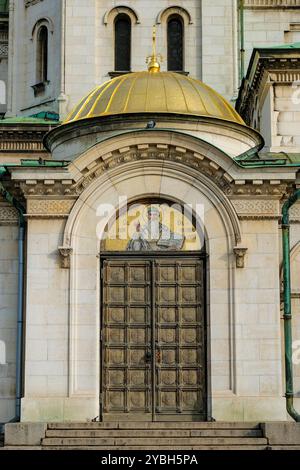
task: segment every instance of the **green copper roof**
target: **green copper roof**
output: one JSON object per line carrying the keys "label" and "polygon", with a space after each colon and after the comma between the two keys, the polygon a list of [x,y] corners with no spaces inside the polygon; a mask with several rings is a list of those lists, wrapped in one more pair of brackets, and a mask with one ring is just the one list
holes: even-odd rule
{"label": "green copper roof", "polygon": [[269,152],[265,153],[260,152],[259,156],[261,160],[266,160],[270,161],[272,160],[276,161],[280,160],[281,161],[285,161],[285,164],[296,164],[300,163],[300,154],[298,153],[277,152],[277,153],[273,152]]}
{"label": "green copper roof", "polygon": [[9,0],[0,0],[0,14],[8,14],[9,8]]}
{"label": "green copper roof", "polygon": [[59,120],[59,114],[58,114],[54,112],[45,111],[41,111],[40,113],[34,114],[28,117],[30,117],[40,119],[42,119],[50,121],[54,121],[58,122]]}
{"label": "green copper roof", "polygon": [[[285,44],[277,46],[272,46],[264,48],[266,49],[284,49],[288,50],[293,49],[300,49],[300,42],[294,42],[296,43]],[[262,49],[264,49],[263,47]]]}
{"label": "green copper roof", "polygon": [[0,125],[11,124],[53,124],[57,125],[58,121],[51,120],[38,118],[30,117],[11,117],[13,118],[8,118],[1,120],[0,121]]}
{"label": "green copper roof", "polygon": [[277,152],[279,153],[271,152],[253,152],[249,151],[233,159],[240,165],[248,167],[262,167],[295,166],[300,167],[300,153],[295,153]]}

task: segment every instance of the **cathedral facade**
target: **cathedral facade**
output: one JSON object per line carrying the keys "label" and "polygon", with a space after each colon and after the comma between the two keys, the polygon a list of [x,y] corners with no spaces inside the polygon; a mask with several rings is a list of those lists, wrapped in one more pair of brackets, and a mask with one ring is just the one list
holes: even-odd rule
{"label": "cathedral facade", "polygon": [[212,3],[206,0],[125,0],[121,2],[106,0],[13,0],[0,3],[0,77],[5,93],[0,134],[0,422],[18,421],[25,422],[146,421],[300,421],[300,300],[299,277],[300,243],[299,169],[300,165],[300,0],[221,0]]}

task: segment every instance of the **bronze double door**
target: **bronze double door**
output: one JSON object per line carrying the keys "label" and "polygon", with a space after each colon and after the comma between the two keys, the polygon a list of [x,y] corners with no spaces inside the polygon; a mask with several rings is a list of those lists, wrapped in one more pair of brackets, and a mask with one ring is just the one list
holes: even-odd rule
{"label": "bronze double door", "polygon": [[184,421],[195,420],[206,421],[206,376],[204,259],[192,257],[167,257],[158,258],[107,258],[102,261],[101,368],[101,420],[163,421],[167,420]]}

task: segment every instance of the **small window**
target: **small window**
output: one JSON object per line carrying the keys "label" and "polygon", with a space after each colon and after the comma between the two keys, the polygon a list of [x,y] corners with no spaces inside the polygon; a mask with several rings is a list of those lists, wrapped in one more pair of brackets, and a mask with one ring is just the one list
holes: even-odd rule
{"label": "small window", "polygon": [[177,16],[171,16],[168,21],[167,26],[168,50],[168,71],[183,71],[184,69],[183,57],[184,43],[184,26],[181,17]]}
{"label": "small window", "polygon": [[37,83],[47,82],[48,78],[48,30],[46,26],[41,26],[38,32],[37,39]]}
{"label": "small window", "polygon": [[115,23],[115,71],[131,71],[131,21],[129,17],[125,14],[121,14],[116,17]]}

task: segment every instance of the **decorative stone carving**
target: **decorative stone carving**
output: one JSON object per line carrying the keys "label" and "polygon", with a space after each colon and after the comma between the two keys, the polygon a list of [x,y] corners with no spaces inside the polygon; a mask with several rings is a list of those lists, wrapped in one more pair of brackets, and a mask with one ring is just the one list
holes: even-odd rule
{"label": "decorative stone carving", "polygon": [[239,268],[244,268],[245,264],[245,256],[248,250],[247,248],[237,247],[234,248],[234,252],[236,259],[236,267]]}
{"label": "decorative stone carving", "polygon": [[0,56],[1,58],[5,58],[8,57],[8,44],[0,44]]}
{"label": "decorative stone carving", "polygon": [[[286,194],[287,186],[279,180],[275,182],[267,182],[261,181],[259,185],[252,181],[245,181],[241,184],[235,183],[226,171],[213,162],[210,158],[190,151],[186,148],[184,153],[178,150],[175,146],[165,144],[163,150],[161,144],[156,145],[147,145],[147,149],[142,149],[141,145],[128,147],[126,152],[120,154],[120,151],[115,151],[105,155],[102,155],[95,159],[94,164],[81,169],[81,177],[72,188],[79,195],[97,178],[107,171],[119,167],[123,164],[146,160],[159,160],[176,162],[196,170],[210,179],[228,196],[262,196],[266,195],[278,198],[280,198]],[[271,214],[275,217],[273,208]]]}
{"label": "decorative stone carving", "polygon": [[5,205],[6,204],[0,204],[0,225],[13,225],[17,224],[19,220],[17,211],[14,207]]}
{"label": "decorative stone carving", "polygon": [[71,254],[73,250],[71,247],[61,246],[63,247],[58,247],[59,252],[60,254],[61,264],[61,268],[64,269],[70,269],[70,260]]}
{"label": "decorative stone carving", "polygon": [[47,217],[63,218],[68,216],[73,206],[75,201],[73,199],[57,200],[48,200],[28,199],[27,208],[27,213],[28,217]]}
{"label": "decorative stone carving", "polygon": [[231,201],[237,213],[240,220],[247,219],[256,219],[254,220],[263,219],[277,219],[280,217],[279,210],[279,202],[276,200],[243,199],[242,199],[237,200],[233,200]]}
{"label": "decorative stone carving", "polygon": [[82,177],[75,186],[77,195],[85,189],[98,177],[104,172],[120,166],[120,165],[136,161],[150,160],[167,160],[184,164],[200,171],[211,179],[225,192],[230,192],[230,186],[227,175],[224,170],[216,165],[211,165],[211,160],[200,155],[187,151],[185,153],[177,151],[175,147],[169,146],[164,152],[158,145],[150,148],[146,151],[141,151],[135,146],[130,147],[127,151],[122,154],[118,151],[99,157],[96,161],[96,165],[90,169],[86,168],[82,170]]}
{"label": "decorative stone carving", "polygon": [[290,222],[293,223],[300,223],[300,204],[298,203],[291,207],[290,212]]}

